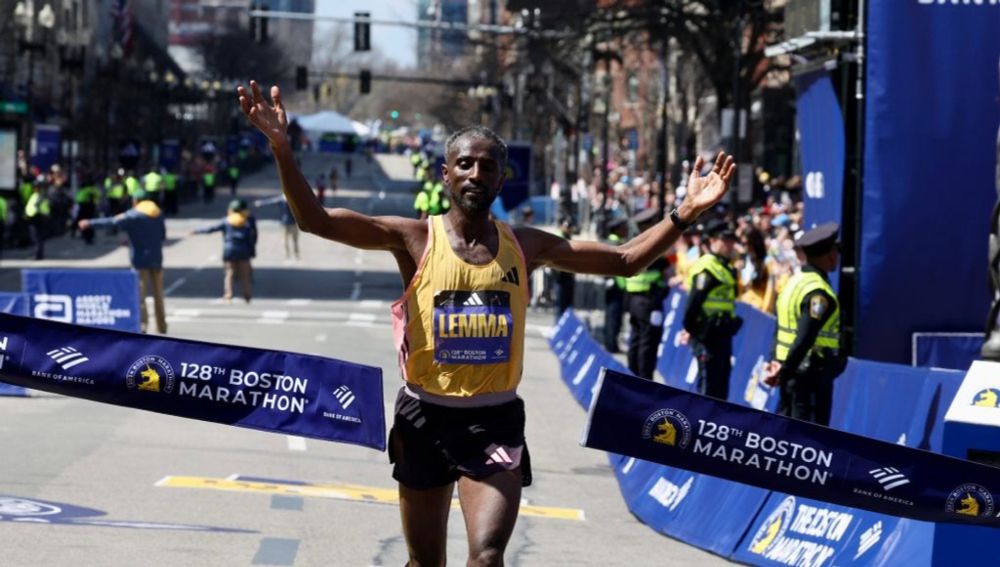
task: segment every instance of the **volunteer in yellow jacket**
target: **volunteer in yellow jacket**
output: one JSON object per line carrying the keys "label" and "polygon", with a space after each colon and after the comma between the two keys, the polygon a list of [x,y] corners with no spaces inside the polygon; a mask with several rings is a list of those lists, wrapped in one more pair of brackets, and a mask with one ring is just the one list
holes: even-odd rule
{"label": "volunteer in yellow jacket", "polygon": [[423,221],[398,217],[371,217],[341,208],[323,209],[297,166],[287,134],[288,119],[277,87],[270,88],[271,102],[266,101],[255,81],[237,90],[243,113],[269,140],[284,191],[300,228],[330,240],[362,248],[388,251],[395,257],[406,290],[393,306],[394,336],[404,377],[389,445],[394,477],[398,480],[403,531],[412,565],[440,565],[444,563],[448,513],[456,482],[468,535],[470,565],[500,565],[517,517],[522,487],[532,481],[525,437],[523,403],[515,392],[522,374],[527,283],[530,270],[543,265],[570,272],[631,276],[659,257],[702,212],[723,198],[734,170],[732,158],[720,154],[709,174],[702,177],[700,160],[688,184],[688,196],[683,205],[658,225],[622,246],[562,238],[530,227],[513,228],[489,218],[489,207],[502,189],[507,153],[506,144],[491,130],[479,126],[460,129],[447,139],[442,173],[453,200],[449,212]]}

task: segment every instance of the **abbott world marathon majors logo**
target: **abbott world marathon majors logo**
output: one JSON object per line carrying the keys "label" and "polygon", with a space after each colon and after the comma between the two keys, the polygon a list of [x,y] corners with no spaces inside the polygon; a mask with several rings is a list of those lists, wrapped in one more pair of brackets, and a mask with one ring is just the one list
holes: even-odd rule
{"label": "abbott world marathon majors logo", "polygon": [[852,514],[796,502],[795,496],[787,496],[767,517],[757,530],[749,544],[748,551],[765,559],[786,565],[803,566],[822,566],[830,560],[840,546],[840,542],[849,531],[854,518]]}
{"label": "abbott world marathon majors logo", "polygon": [[642,432],[642,437],[653,442],[673,447],[686,448],[690,442],[691,434],[691,426],[687,417],[680,412],[669,408],[657,410],[646,419]]}
{"label": "abbott world marathon majors logo", "polygon": [[950,492],[946,502],[945,510],[949,513],[975,517],[992,516],[995,510],[994,499],[990,491],[977,483],[968,483],[954,489]]}
{"label": "abbott world marathon majors logo", "polygon": [[172,393],[176,382],[174,370],[166,359],[157,355],[146,355],[133,362],[126,375],[126,386],[131,390],[154,392]]}

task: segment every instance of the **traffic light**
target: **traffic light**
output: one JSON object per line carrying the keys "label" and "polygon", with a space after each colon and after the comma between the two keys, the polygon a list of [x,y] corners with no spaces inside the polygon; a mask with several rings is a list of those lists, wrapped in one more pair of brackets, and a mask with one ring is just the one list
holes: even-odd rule
{"label": "traffic light", "polygon": [[364,69],[360,71],[359,82],[360,80],[360,94],[366,94],[370,93],[371,87],[371,74],[370,70]]}
{"label": "traffic light", "polygon": [[[250,33],[253,40],[259,44],[264,44],[268,42],[268,18],[260,16],[250,16]],[[268,6],[257,3],[253,3],[250,7],[251,11],[268,11]]]}
{"label": "traffic light", "polygon": [[301,91],[308,90],[308,70],[306,66],[296,66],[296,73],[295,78],[296,90]]}
{"label": "traffic light", "polygon": [[370,17],[370,12],[355,12],[354,15],[355,20],[354,25],[354,51],[370,51],[370,25],[369,21]]}

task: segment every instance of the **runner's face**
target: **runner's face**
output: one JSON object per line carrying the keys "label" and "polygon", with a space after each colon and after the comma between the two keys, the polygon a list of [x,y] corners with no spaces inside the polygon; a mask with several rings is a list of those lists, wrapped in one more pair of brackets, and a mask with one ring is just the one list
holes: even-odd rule
{"label": "runner's face", "polygon": [[494,143],[484,138],[468,136],[458,140],[447,160],[443,170],[443,174],[446,184],[450,189],[452,200],[458,209],[470,216],[480,215],[487,212],[500,191],[504,178],[504,173],[496,156],[498,152]]}

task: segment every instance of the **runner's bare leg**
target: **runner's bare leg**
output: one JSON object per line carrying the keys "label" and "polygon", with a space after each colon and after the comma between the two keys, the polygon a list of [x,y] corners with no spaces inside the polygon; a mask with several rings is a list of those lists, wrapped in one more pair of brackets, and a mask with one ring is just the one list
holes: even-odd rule
{"label": "runner's bare leg", "polygon": [[446,562],[447,523],[455,484],[450,482],[447,486],[423,490],[412,489],[400,484],[399,489],[400,505],[403,533],[407,544],[410,567],[435,567],[444,566]]}
{"label": "runner's bare leg", "polygon": [[496,473],[484,479],[476,480],[465,477],[461,477],[458,483],[459,497],[467,529],[469,548],[468,566],[499,566],[504,564],[504,552],[513,531],[518,515],[522,486],[521,469],[512,471]]}

